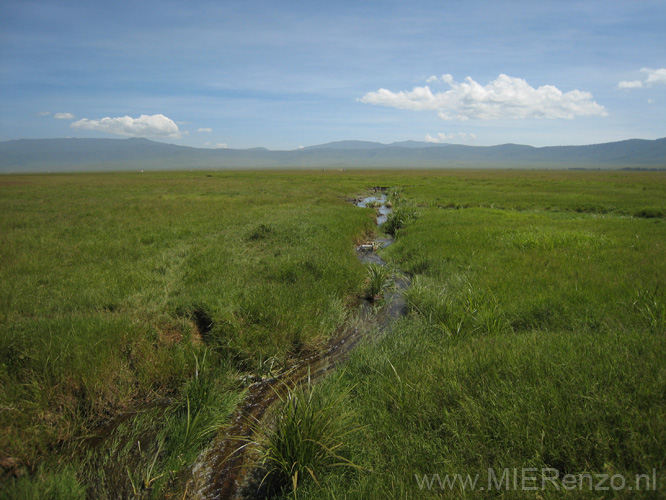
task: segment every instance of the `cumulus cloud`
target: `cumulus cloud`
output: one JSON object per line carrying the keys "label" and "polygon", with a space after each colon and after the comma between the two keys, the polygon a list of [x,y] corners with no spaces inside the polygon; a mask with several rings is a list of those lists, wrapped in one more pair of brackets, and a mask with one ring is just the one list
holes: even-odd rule
{"label": "cumulus cloud", "polygon": [[108,117],[96,120],[86,119],[81,119],[69,125],[74,128],[100,131],[123,136],[136,137],[155,136],[175,138],[180,138],[182,134],[175,122],[169,118],[161,114],[154,115],[142,115],[138,118],[133,118],[129,116],[112,118]]}
{"label": "cumulus cloud", "polygon": [[645,84],[650,87],[653,84],[666,84],[666,68],[657,69],[643,68],[642,67],[641,71],[647,74],[647,79],[646,77]]}
{"label": "cumulus cloud", "polygon": [[76,117],[71,113],[65,113],[67,112],[64,113],[56,113],[52,116],[56,119],[71,120],[72,120]]}
{"label": "cumulus cloud", "polygon": [[444,74],[439,77],[433,75],[426,80],[426,83],[442,83],[451,85],[454,81],[453,76],[450,74]]}
{"label": "cumulus cloud", "polygon": [[633,88],[642,88],[643,86],[643,82],[639,80],[635,80],[631,81],[620,81],[618,84],[618,88],[630,89]]}
{"label": "cumulus cloud", "polygon": [[618,82],[618,88],[625,89],[632,89],[637,88],[650,87],[656,84],[666,84],[666,68],[657,69],[643,68],[640,71],[646,75],[643,80],[622,81]]}
{"label": "cumulus cloud", "polygon": [[473,141],[477,138],[476,134],[472,133],[467,133],[462,132],[458,133],[450,133],[452,134],[439,133],[434,137],[429,134],[426,134],[425,141],[431,143],[440,143],[453,140],[457,140],[465,142]]}
{"label": "cumulus cloud", "polygon": [[596,103],[590,93],[578,90],[563,92],[556,87],[549,85],[534,88],[523,79],[512,77],[502,74],[486,85],[481,85],[468,76],[463,82],[455,82],[451,75],[447,74],[438,77],[429,77],[428,83],[441,83],[450,86],[449,90],[434,93],[429,86],[417,87],[410,91],[394,92],[383,88],[366,94],[358,100],[363,103],[416,111],[428,110],[437,112],[439,117],[445,120],[459,120],[478,119],[483,120],[541,118],[558,119],[571,119],[582,116],[606,116],[607,112],[604,107]]}
{"label": "cumulus cloud", "polygon": [[202,133],[211,133],[213,132],[212,128],[199,128],[197,131],[197,132]]}

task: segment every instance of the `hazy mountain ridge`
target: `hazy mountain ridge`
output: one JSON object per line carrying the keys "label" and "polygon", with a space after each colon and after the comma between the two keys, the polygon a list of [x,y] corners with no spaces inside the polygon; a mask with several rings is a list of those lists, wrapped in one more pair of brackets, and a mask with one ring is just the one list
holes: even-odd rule
{"label": "hazy mountain ridge", "polygon": [[634,139],[616,142],[583,146],[534,147],[516,144],[506,144],[494,146],[472,146],[409,141],[386,144],[364,141],[341,141],[286,151],[268,150],[264,148],[240,149],[204,149],[157,142],[145,139],[23,139],[0,142],[0,173],[56,171],[218,168],[361,167],[476,167],[559,168],[592,167],[619,168],[625,166],[651,168],[666,168],[666,138],[651,140]]}

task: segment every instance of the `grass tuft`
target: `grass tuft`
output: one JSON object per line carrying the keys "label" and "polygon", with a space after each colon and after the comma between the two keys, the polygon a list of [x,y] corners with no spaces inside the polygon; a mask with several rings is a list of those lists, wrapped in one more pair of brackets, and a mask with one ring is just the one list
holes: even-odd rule
{"label": "grass tuft", "polygon": [[28,499],[33,500],[82,500],[86,498],[86,489],[78,481],[74,470],[68,468],[58,473],[39,471],[33,476],[26,476],[13,479],[7,482],[0,490],[0,500]]}
{"label": "grass tuft", "polygon": [[351,389],[341,390],[335,397],[319,398],[309,379],[307,386],[303,388],[289,389],[281,401],[271,426],[265,426],[258,422],[255,425],[253,442],[259,453],[261,466],[266,472],[264,479],[272,488],[290,488],[295,492],[301,483],[308,477],[317,482],[319,473],[333,467],[357,467],[344,456],[345,440],[360,429],[353,421],[353,413],[340,409]]}
{"label": "grass tuft", "polygon": [[393,277],[391,272],[387,266],[374,263],[366,264],[367,275],[366,280],[365,297],[372,302],[382,299],[384,293],[391,285],[393,281]]}
{"label": "grass tuft", "polygon": [[388,215],[386,220],[382,226],[383,230],[388,234],[395,237],[399,229],[402,229],[416,220],[417,216],[416,210],[413,204],[404,197],[401,188],[390,188],[388,192],[386,206],[393,209]]}
{"label": "grass tuft", "polygon": [[632,304],[634,309],[639,315],[648,327],[658,333],[663,333],[666,329],[666,302],[659,294],[658,287],[653,291],[646,290],[641,288],[636,291],[636,297]]}

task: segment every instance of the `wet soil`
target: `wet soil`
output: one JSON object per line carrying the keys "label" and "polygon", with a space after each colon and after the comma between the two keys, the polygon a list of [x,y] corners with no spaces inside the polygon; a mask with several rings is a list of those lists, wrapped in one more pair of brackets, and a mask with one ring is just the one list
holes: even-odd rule
{"label": "wet soil", "polygon": [[[288,390],[308,380],[312,381],[324,375],[345,360],[356,345],[363,339],[376,337],[386,332],[397,318],[405,314],[406,308],[402,292],[410,284],[405,276],[396,276],[394,289],[387,294],[381,306],[377,307],[364,300],[359,300],[358,306],[350,319],[322,349],[314,353],[302,353],[300,357],[289,360],[285,369],[274,377],[262,379],[249,386],[245,397],[232,416],[230,423],[221,430],[207,450],[202,453],[192,471],[192,475],[186,486],[187,498],[199,500],[210,499],[262,498],[265,494],[257,489],[260,480],[252,463],[253,459],[249,447],[244,446],[252,435],[254,424],[262,421],[273,404]],[[380,238],[358,245],[357,254],[361,262],[386,265],[376,251],[389,245],[394,241],[390,238]],[[386,196],[377,188],[377,195],[353,200],[358,207],[377,204],[377,214],[378,226],[385,221],[390,209],[385,206]]]}

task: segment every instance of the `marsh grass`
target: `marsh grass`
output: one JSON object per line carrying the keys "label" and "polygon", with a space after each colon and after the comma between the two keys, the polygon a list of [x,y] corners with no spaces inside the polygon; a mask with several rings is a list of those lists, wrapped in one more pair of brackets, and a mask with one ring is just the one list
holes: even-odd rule
{"label": "marsh grass", "polygon": [[366,264],[367,277],[366,278],[365,297],[372,302],[380,300],[393,283],[393,274],[388,266],[374,263]]}
{"label": "marsh grass", "polygon": [[[211,435],[211,429],[242,391],[236,379],[239,370],[251,373],[267,359],[279,360],[309,344],[316,345],[337,329],[346,316],[346,304],[362,292],[363,268],[354,255],[354,238],[370,231],[371,223],[362,212],[344,201],[344,194],[365,187],[365,181],[347,181],[340,190],[339,179],[325,179],[314,187],[309,174],[229,173],[208,177],[201,173],[155,173],[145,176],[126,174],[26,176],[23,183],[0,187],[0,428],[0,451],[20,461],[29,475],[19,481],[3,478],[20,491],[31,491],[27,483],[55,481],[64,473],[61,463],[78,464],[77,478],[95,498],[129,496],[149,476],[151,489],[141,494],[159,496],[179,468],[186,468]],[[88,450],[85,438],[105,423],[136,411],[136,415],[113,427],[102,448]],[[197,378],[197,359],[206,348],[207,376]],[[173,404],[164,409],[162,401],[172,399]]]}
{"label": "marsh grass", "polygon": [[647,328],[658,333],[662,333],[666,332],[666,301],[663,295],[659,293],[659,288],[657,287],[651,291],[640,288],[635,291],[635,299],[632,303],[633,308],[640,316]]}
{"label": "marsh grass", "polygon": [[532,227],[506,236],[507,245],[524,250],[553,250],[559,248],[567,248],[571,250],[584,249],[592,247],[602,247],[613,244],[606,235],[587,231],[577,231],[536,227]]}
{"label": "marsh grass", "polygon": [[387,201],[386,205],[392,209],[387,216],[386,220],[382,226],[383,231],[392,236],[396,237],[398,231],[412,223],[417,217],[417,212],[413,202],[409,200],[404,196],[403,191],[399,188],[394,187],[389,189],[387,195]]}
{"label": "marsh grass", "polygon": [[239,400],[239,395],[230,389],[229,377],[210,363],[211,350],[205,348],[191,354],[195,360],[195,373],[182,388],[182,392],[160,406],[149,406],[95,437],[95,445],[86,447],[79,476],[83,483],[88,485],[87,496],[103,499],[120,497],[141,498],[155,498],[165,496],[176,483],[182,469],[191,466],[203,446],[210,439],[232,411]]}
{"label": "marsh grass", "polygon": [[[350,396],[359,414],[359,424],[366,425],[363,438],[350,447],[349,459],[373,474],[352,470],[344,474],[333,470],[303,490],[299,498],[375,498],[401,495],[406,498],[460,498],[459,490],[420,490],[413,474],[477,474],[486,479],[488,468],[553,467],[563,474],[590,471],[620,473],[630,477],[656,468],[661,485],[657,490],[634,494],[641,498],[657,498],[663,495],[663,444],[666,432],[660,416],[665,410],[661,396],[663,368],[661,351],[666,345],[663,335],[628,332],[521,332],[490,341],[485,336],[458,337],[443,343],[441,333],[427,322],[405,320],[377,346],[364,346],[352,356],[345,374],[348,384],[356,384]],[[547,488],[538,492],[544,498],[565,498],[568,492]],[[569,498],[598,498],[598,492],[570,491]],[[534,491],[510,490],[510,498],[533,498]],[[466,491],[467,498],[487,498],[488,492]],[[635,368],[638,364],[658,371],[656,377]]]}
{"label": "marsh grass", "polygon": [[30,480],[24,477],[15,481],[11,488],[4,488],[0,489],[0,499],[5,500],[13,500],[17,498],[22,498],[34,500],[82,500],[86,498],[86,489],[81,484],[77,477],[76,471],[72,468],[67,468],[57,475],[47,471],[39,470],[35,472],[36,480]]}
{"label": "marsh grass", "polygon": [[[439,183],[426,179],[402,191],[419,207],[419,216],[385,253],[386,260],[412,274],[412,286],[404,293],[410,314],[376,345],[365,345],[353,354],[345,372],[359,416],[359,423],[366,425],[364,439],[350,449],[350,460],[373,474],[332,471],[305,487],[299,497],[308,498],[487,498],[490,492],[453,489],[420,489],[414,474],[479,474],[486,479],[488,468],[555,468],[562,474],[598,473],[621,474],[629,478],[655,470],[658,483],[653,491],[620,492],[628,497],[661,498],[666,492],[664,469],[666,365],[664,327],[665,226],[659,218],[633,217],[640,206],[655,202],[654,196],[666,189],[663,176],[649,176],[650,188],[637,179],[607,173],[606,191],[600,190],[601,176],[550,174],[468,173]],[[566,491],[552,487],[538,492],[541,498],[598,498],[600,491]],[[513,498],[533,498],[534,491],[493,492]],[[442,210],[439,199],[449,198],[458,210]]]}
{"label": "marsh grass", "polygon": [[318,476],[328,469],[338,467],[357,467],[344,456],[346,442],[353,439],[360,429],[354,422],[353,412],[344,409],[344,402],[352,388],[343,389],[334,383],[328,394],[331,399],[322,399],[308,377],[306,386],[295,388],[287,388],[284,396],[280,395],[280,402],[274,413],[272,421],[267,425],[261,422],[254,422],[254,434],[249,443],[258,454],[260,466],[265,472],[262,482],[267,482],[272,491],[291,491],[296,498],[298,487],[309,480],[318,482]]}
{"label": "marsh grass", "polygon": [[[161,451],[161,444],[160,442],[152,460],[147,465],[143,471],[135,478],[132,472],[127,468],[128,477],[130,481],[132,492],[135,498],[142,498],[150,494],[154,482],[162,478],[165,474],[156,475],[155,468],[156,463]],[[140,441],[137,441],[137,446],[139,449],[139,453],[141,452]]]}
{"label": "marsh grass", "polygon": [[448,336],[456,336],[466,334],[484,334],[495,335],[513,332],[512,327],[495,296],[488,292],[478,292],[469,281],[456,290],[449,287],[440,288],[431,281],[427,284],[428,279],[418,276],[413,281],[411,287],[404,293],[409,310],[427,319],[428,322],[439,329]]}
{"label": "marsh grass", "polygon": [[396,198],[392,200],[392,210],[387,216],[386,220],[382,226],[382,229],[388,234],[395,237],[400,229],[404,228],[416,220],[417,216],[416,208],[407,201],[400,198]]}
{"label": "marsh grass", "polygon": [[[465,171],[392,172],[252,172],[178,173],[16,176],[21,182],[0,187],[0,451],[20,461],[27,475],[18,479],[4,477],[0,492],[6,498],[103,498],[180,496],[175,478],[187,469],[241,395],[239,377],[271,372],[285,357],[317,345],[340,326],[364,289],[367,272],[355,256],[354,243],[369,238],[375,227],[369,215],[344,200],[374,185],[395,185],[388,196],[397,214],[405,206],[406,225],[394,220],[395,241],[382,256],[414,278],[407,297],[410,314],[387,336],[356,351],[335,388],[325,380],[316,388],[311,409],[301,400],[297,411],[353,411],[353,425],[363,428],[326,446],[358,467],[310,467],[317,481],[293,459],[283,475],[288,496],[295,477],[299,498],[439,498],[443,491],[418,491],[414,473],[483,472],[488,467],[556,467],[562,472],[645,473],[657,468],[662,487],[652,497],[664,497],[665,382],[666,226],[666,178],[663,173],[611,172]],[[543,498],[558,498],[564,493],[545,491]],[[470,498],[484,498],[481,492],[468,492]],[[106,429],[93,446],[99,427]]]}

